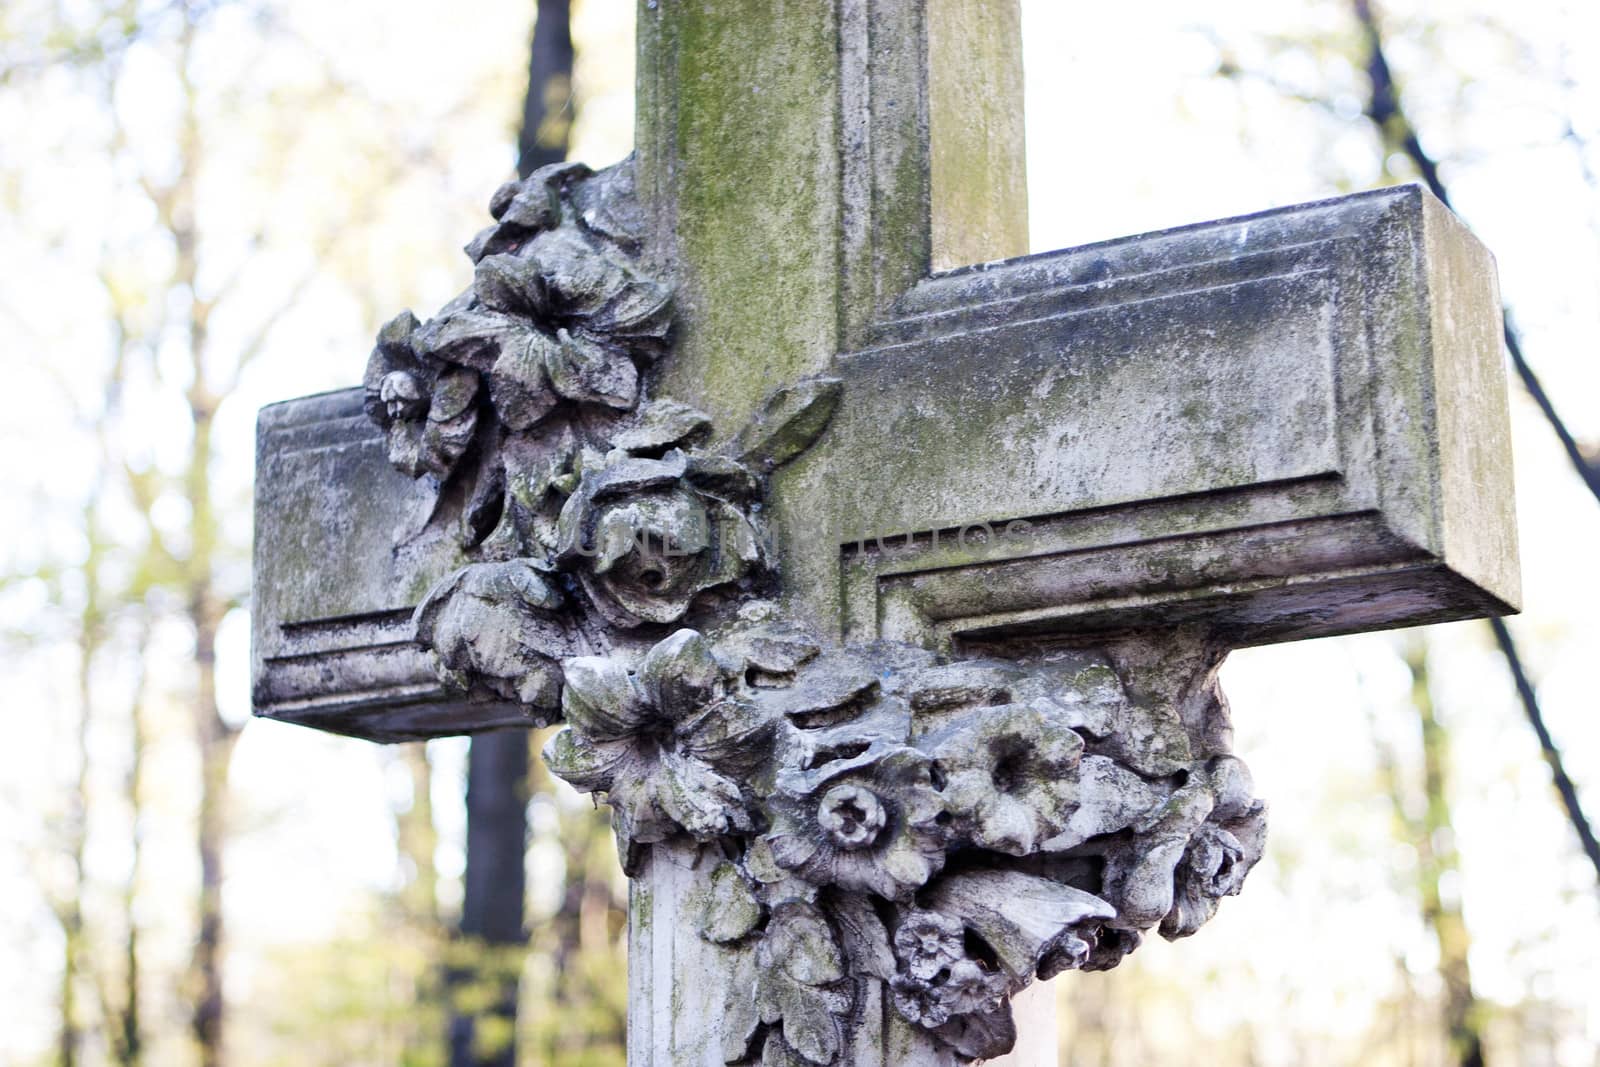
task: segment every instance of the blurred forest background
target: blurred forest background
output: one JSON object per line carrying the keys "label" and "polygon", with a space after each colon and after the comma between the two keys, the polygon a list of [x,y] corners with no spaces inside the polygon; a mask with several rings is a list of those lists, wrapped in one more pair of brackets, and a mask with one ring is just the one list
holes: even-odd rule
{"label": "blurred forest background", "polygon": [[[624,1064],[625,893],[605,817],[527,758],[544,740],[515,734],[384,748],[249,719],[247,610],[254,413],[263,403],[356,382],[377,325],[402,306],[428,313],[459,289],[489,193],[513,171],[568,154],[601,165],[624,155],[632,139],[633,9],[625,0],[480,0],[468,5],[302,0],[8,0],[0,9],[0,312],[7,396],[0,435],[0,1064],[225,1067],[484,1064],[601,1067]],[[1592,1],[1242,0],[1206,11],[1172,0],[1107,5],[1024,0],[1032,243],[1039,250],[1412,179],[1432,184],[1498,253],[1508,306],[1527,612],[1500,631],[1482,623],[1239,652],[1224,673],[1244,754],[1274,808],[1270,852],[1241,897],[1193,941],[1149,944],[1115,973],[1061,978],[1063,1064],[1600,1065],[1600,851],[1579,810],[1600,806],[1600,14]]]}

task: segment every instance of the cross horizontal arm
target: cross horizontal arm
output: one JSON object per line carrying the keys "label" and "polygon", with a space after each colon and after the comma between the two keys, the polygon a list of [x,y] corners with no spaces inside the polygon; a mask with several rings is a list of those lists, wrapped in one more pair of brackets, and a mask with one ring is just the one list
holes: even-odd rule
{"label": "cross horizontal arm", "polygon": [[787,545],[817,576],[840,575],[847,636],[937,641],[1201,622],[1236,646],[1514,611],[1518,596],[1507,417],[1492,258],[1452,215],[1419,187],[1403,187],[934,275],[909,291],[871,332],[868,347],[840,359],[845,398],[826,443],[779,482]]}

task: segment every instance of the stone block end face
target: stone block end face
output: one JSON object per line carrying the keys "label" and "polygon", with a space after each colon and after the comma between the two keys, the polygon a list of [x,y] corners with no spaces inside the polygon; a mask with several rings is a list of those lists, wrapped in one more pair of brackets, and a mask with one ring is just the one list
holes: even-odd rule
{"label": "stone block end face", "polygon": [[1430,194],[1422,190],[1420,207],[1427,272],[1434,414],[1437,433],[1438,514],[1443,560],[1452,572],[1481,591],[1493,615],[1520,611],[1521,590],[1502,307],[1494,257],[1455,214]]}

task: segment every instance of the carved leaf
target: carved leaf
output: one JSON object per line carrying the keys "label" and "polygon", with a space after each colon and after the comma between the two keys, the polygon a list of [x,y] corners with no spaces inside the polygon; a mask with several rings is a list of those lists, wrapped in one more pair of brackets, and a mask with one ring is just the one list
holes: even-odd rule
{"label": "carved leaf", "polygon": [[713,871],[700,904],[699,923],[702,936],[713,943],[723,944],[738,941],[752,932],[762,919],[762,909],[749,884],[734,864],[725,861]]}
{"label": "carved leaf", "polygon": [[637,424],[611,438],[613,446],[638,455],[654,454],[674,446],[681,445],[708,432],[711,426],[711,419],[701,411],[671,399],[654,400],[643,408]]}
{"label": "carved leaf", "polygon": [[895,959],[886,928],[867,897],[861,894],[835,893],[828,896],[825,910],[831,915],[838,930],[851,974],[860,977],[872,977],[886,982],[894,976]]}
{"label": "carved leaf", "polygon": [[824,430],[831,419],[842,395],[843,385],[839,379],[815,378],[802,381],[779,391],[769,398],[754,420],[740,433],[732,448],[741,461],[762,470],[771,470],[794,459],[811,446]]}
{"label": "carved leaf", "polygon": [[686,476],[690,483],[710,494],[727,500],[746,502],[759,500],[761,491],[761,480],[745,465],[727,457],[702,453],[694,453],[688,456]]}
{"label": "carved leaf", "polygon": [[721,1029],[723,1063],[734,1064],[745,1060],[752,1054],[752,1045],[760,1030],[762,1022],[758,1006],[759,973],[756,947],[752,945],[734,950],[736,954],[731,967],[732,976],[728,986]]}
{"label": "carved leaf", "polygon": [[827,923],[813,905],[791,900],[775,908],[758,951],[759,982],[758,1005],[762,1020],[770,1025],[780,1023],[783,1040],[809,1064],[826,1065],[834,1062],[843,1047],[843,1018],[854,1002],[849,992],[834,986],[844,978],[843,959]]}

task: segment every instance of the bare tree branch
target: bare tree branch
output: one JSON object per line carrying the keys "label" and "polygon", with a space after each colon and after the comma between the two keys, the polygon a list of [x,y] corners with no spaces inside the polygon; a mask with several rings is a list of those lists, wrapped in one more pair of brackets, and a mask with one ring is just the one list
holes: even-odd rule
{"label": "bare tree branch", "polygon": [[1538,738],[1543,756],[1551,771],[1555,787],[1561,798],[1584,852],[1596,870],[1597,885],[1600,885],[1600,844],[1584,811],[1575,785],[1565,769],[1562,755],[1546,724],[1536,691],[1528,676],[1512,636],[1502,619],[1488,620],[1501,651],[1505,657],[1527,716]]}
{"label": "bare tree branch", "polygon": [[[1429,188],[1441,202],[1451,206],[1449,193],[1437,163],[1422,145],[1416,126],[1404,110],[1385,51],[1383,35],[1371,0],[1351,0],[1368,47],[1367,73],[1371,82],[1371,93],[1366,113],[1385,139],[1410,159]],[[1503,328],[1507,348],[1519,377],[1552,428],[1576,471],[1596,500],[1600,503],[1600,468],[1588,458],[1560,416],[1538,377],[1524,355],[1520,337],[1507,310],[1504,314]]]}

